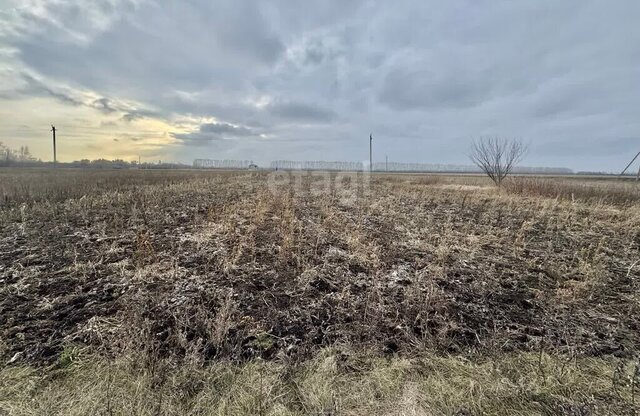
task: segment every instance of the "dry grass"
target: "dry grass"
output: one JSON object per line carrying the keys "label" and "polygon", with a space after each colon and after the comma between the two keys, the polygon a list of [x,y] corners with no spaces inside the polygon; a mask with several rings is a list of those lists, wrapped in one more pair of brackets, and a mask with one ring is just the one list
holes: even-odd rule
{"label": "dry grass", "polygon": [[535,354],[507,354],[491,360],[476,361],[460,358],[425,355],[418,359],[384,359],[331,349],[320,352],[314,359],[295,365],[279,362],[254,361],[240,365],[217,362],[205,367],[166,367],[160,378],[136,362],[121,358],[115,361],[80,354],[63,368],[46,371],[23,367],[13,367],[0,370],[0,413],[11,415],[223,415],[302,415],[313,414],[358,415],[536,415],[632,414],[640,409],[633,385],[633,363],[608,359],[578,358],[573,359]]}
{"label": "dry grass", "polygon": [[44,169],[40,168],[22,169],[17,173],[15,169],[7,168],[0,168],[0,207],[11,207],[26,203],[60,202],[70,199],[106,192],[125,192],[151,185],[167,185],[183,183],[191,180],[195,177],[205,178],[214,176],[218,177],[233,174],[232,172],[224,172],[177,170],[108,170]]}
{"label": "dry grass", "polygon": [[508,192],[520,195],[548,197],[566,200],[605,204],[624,205],[631,205],[640,203],[640,183],[632,180],[600,179],[602,180],[584,179],[550,178],[515,177],[505,183],[505,187]]}

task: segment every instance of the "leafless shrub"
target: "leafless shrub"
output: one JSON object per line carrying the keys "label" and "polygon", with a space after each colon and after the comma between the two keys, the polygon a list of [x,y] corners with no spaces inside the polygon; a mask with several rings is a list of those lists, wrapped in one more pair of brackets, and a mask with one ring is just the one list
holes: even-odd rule
{"label": "leafless shrub", "polygon": [[477,166],[493,181],[496,186],[501,186],[502,182],[512,171],[514,167],[523,157],[527,151],[527,146],[520,141],[513,139],[504,139],[496,137],[483,137],[478,141],[473,143],[470,159]]}

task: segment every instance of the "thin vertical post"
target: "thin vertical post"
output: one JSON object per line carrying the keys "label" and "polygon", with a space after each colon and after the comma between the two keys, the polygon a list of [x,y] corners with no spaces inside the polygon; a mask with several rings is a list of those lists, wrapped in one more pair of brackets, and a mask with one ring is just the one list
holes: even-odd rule
{"label": "thin vertical post", "polygon": [[370,134],[370,164],[369,169],[371,173],[373,169],[372,158],[372,134]]}
{"label": "thin vertical post", "polygon": [[56,127],[53,125],[51,125],[51,128],[53,140],[53,153],[54,167],[57,163],[56,146]]}

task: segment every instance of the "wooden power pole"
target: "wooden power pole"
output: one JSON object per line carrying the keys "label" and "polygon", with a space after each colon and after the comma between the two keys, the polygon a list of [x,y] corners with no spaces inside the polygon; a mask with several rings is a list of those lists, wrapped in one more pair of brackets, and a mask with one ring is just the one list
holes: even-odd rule
{"label": "wooden power pole", "polygon": [[53,140],[53,154],[54,166],[55,166],[57,162],[56,151],[56,127],[53,125],[51,125],[51,128]]}

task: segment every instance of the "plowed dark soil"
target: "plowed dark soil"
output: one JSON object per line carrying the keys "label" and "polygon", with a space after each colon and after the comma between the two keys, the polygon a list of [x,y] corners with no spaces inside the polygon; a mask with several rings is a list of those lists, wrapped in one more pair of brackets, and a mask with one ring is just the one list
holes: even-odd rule
{"label": "plowed dark soil", "polygon": [[[66,197],[51,195],[5,205],[0,211],[0,354],[4,361],[54,362],[67,345],[86,345],[112,355],[129,349],[173,357],[246,359],[252,357],[305,357],[323,346],[343,343],[368,347],[385,353],[412,354],[429,347],[447,353],[482,351],[559,350],[584,355],[633,356],[640,352],[640,264],[640,211],[639,207],[601,205],[508,195],[489,187],[468,186],[409,177],[375,176],[366,194],[350,199],[289,188],[272,193],[265,173],[186,174],[176,181],[145,177],[145,172],[134,172],[126,185],[110,188],[108,181],[93,190]],[[82,181],[80,172],[60,179]]]}

